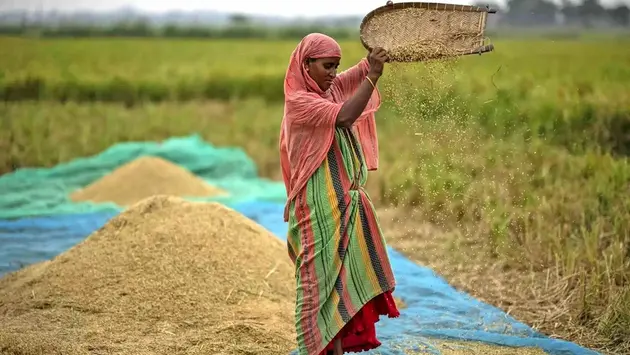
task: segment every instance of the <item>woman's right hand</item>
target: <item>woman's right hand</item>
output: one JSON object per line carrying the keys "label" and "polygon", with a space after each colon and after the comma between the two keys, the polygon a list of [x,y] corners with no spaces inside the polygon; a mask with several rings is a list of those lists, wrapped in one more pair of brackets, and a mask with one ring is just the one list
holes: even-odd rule
{"label": "woman's right hand", "polygon": [[378,77],[382,76],[384,64],[387,60],[387,54],[384,49],[379,47],[375,47],[368,55],[368,61],[370,65],[369,73]]}

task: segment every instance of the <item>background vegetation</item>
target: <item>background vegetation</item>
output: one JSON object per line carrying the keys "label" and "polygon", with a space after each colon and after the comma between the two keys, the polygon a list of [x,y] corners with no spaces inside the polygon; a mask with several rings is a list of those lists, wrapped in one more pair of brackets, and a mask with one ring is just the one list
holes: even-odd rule
{"label": "background vegetation", "polygon": [[[381,167],[372,177],[370,188],[380,205],[413,209],[418,217],[454,232],[466,242],[485,246],[488,262],[499,261],[525,278],[536,278],[532,287],[559,285],[547,301],[558,306],[553,316],[535,309],[515,315],[551,334],[559,334],[587,345],[620,351],[629,347],[630,331],[630,198],[630,104],[630,42],[618,35],[567,38],[498,38],[493,53],[442,63],[390,65],[380,87],[385,101],[378,115]],[[81,37],[65,28],[54,33],[39,30],[36,36],[22,36],[33,32],[15,30],[20,36],[0,38],[0,150],[0,174],[28,166],[47,166],[96,153],[117,142],[133,140],[155,140],[197,132],[215,144],[242,146],[258,162],[262,176],[279,178],[277,146],[278,126],[282,116],[282,83],[289,55],[301,34],[315,30],[302,28],[271,32],[253,31],[254,35],[198,34],[205,39],[159,38],[106,38],[102,28],[83,39],[58,37]],[[356,40],[342,40],[344,69],[367,54]],[[318,30],[344,39],[343,30],[323,29]],[[574,331],[587,328],[586,336]],[[517,295],[513,302],[526,302]],[[474,285],[466,290],[475,295]]]}

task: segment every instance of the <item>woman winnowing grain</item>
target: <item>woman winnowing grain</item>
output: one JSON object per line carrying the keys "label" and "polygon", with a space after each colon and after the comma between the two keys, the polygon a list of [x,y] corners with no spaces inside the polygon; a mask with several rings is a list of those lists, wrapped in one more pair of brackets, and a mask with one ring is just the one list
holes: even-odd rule
{"label": "woman winnowing grain", "polygon": [[365,351],[380,346],[375,334],[375,325],[380,315],[399,316],[392,294],[395,282],[383,238],[372,203],[364,188],[369,170],[376,170],[378,163],[378,149],[374,114],[380,105],[380,97],[375,85],[381,75],[386,57],[386,52],[378,47],[351,69],[336,75],[341,55],[341,48],[335,40],[323,34],[314,33],[304,37],[292,54],[284,83],[285,107],[280,136],[280,154],[283,177],[289,195],[283,218],[289,222],[288,241],[288,253],[296,268],[297,293],[296,302],[296,322],[298,353],[312,355]]}

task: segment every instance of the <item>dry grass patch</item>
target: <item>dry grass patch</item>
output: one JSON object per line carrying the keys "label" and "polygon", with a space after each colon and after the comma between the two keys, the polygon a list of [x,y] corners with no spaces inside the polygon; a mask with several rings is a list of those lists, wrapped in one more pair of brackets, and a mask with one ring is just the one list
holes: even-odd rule
{"label": "dry grass patch", "polygon": [[579,320],[574,317],[572,311],[579,306],[574,303],[579,297],[570,277],[562,278],[556,274],[554,269],[533,270],[526,264],[519,268],[513,263],[493,257],[489,246],[479,239],[483,236],[472,236],[457,230],[446,230],[428,222],[421,212],[399,208],[379,209],[380,222],[388,243],[415,262],[431,268],[446,279],[452,286],[469,294],[482,301],[500,308],[520,321],[549,336],[573,341],[583,346],[605,352],[618,353],[619,349],[625,349],[625,345],[611,346],[606,338],[597,336],[592,329],[579,325]]}

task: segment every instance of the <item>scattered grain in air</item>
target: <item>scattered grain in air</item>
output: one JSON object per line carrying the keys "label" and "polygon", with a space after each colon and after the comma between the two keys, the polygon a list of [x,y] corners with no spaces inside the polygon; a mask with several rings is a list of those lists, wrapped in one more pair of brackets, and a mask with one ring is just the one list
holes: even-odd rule
{"label": "scattered grain in air", "polygon": [[[521,191],[509,191],[515,182],[526,178],[526,169],[514,169],[512,174],[506,165],[527,160],[510,157],[510,145],[488,140],[474,115],[478,114],[462,103],[469,101],[457,88],[460,77],[467,75],[461,68],[462,61],[474,60],[461,54],[483,44],[483,32],[479,24],[479,14],[460,12],[448,12],[448,20],[441,17],[447,14],[418,8],[409,8],[386,12],[373,18],[367,25],[368,38],[386,48],[393,62],[387,67],[388,73],[382,85],[384,96],[407,129],[399,133],[410,135],[415,144],[406,145],[402,154],[411,166],[398,169],[396,179],[403,179],[397,188],[386,192],[401,207],[407,207],[422,211],[422,218],[445,230],[456,230],[466,238],[487,233],[491,224],[500,216],[505,215],[505,210],[495,211],[492,206],[498,199],[506,205],[525,200]],[[406,243],[407,250],[422,248],[411,243]],[[479,201],[474,208],[467,208],[474,200]],[[418,239],[411,233],[407,233],[409,239]],[[501,161],[488,161],[501,156]]]}

